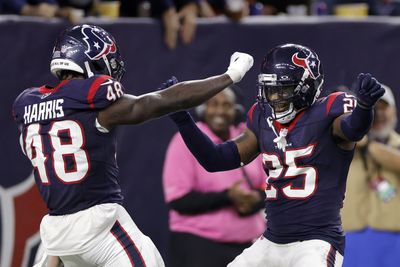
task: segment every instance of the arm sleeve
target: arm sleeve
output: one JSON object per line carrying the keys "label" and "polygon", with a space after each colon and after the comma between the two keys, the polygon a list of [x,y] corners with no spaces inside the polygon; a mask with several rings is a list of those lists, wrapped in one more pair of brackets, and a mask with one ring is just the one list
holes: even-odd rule
{"label": "arm sleeve", "polygon": [[171,119],[174,121],[178,128],[186,145],[199,162],[207,171],[212,172],[222,171],[234,169],[240,167],[241,161],[239,153],[236,144],[232,141],[228,141],[221,144],[214,144],[197,126],[188,112],[182,111],[170,115]]}
{"label": "arm sleeve", "polygon": [[179,212],[179,213],[191,215],[199,214],[215,210],[223,207],[232,205],[232,204],[228,196],[227,190],[220,192],[202,192],[192,191],[188,193],[180,198],[174,200],[169,203],[169,207]]}
{"label": "arm sleeve", "polygon": [[353,112],[348,116],[342,119],[340,123],[342,132],[348,140],[353,141],[358,141],[362,139],[364,135],[368,133],[371,127],[374,116],[373,109],[364,109],[358,106],[357,105]]}
{"label": "arm sleeve", "polygon": [[327,111],[328,115],[334,118],[338,117],[343,114],[348,114],[348,116],[343,117],[340,122],[340,127],[345,137],[350,141],[357,141],[361,140],[364,135],[367,134],[372,124],[373,118],[373,109],[366,109],[362,108],[358,105],[355,97],[351,95],[345,93],[339,92],[330,95],[327,100]]}

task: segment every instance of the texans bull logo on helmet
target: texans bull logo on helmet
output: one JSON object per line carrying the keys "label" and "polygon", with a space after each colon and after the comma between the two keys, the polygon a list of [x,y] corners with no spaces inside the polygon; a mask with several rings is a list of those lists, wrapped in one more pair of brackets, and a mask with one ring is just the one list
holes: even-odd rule
{"label": "texans bull logo on helmet", "polygon": [[316,79],[321,75],[320,70],[320,60],[319,60],[317,55],[312,53],[311,53],[304,58],[300,57],[299,56],[299,52],[296,52],[292,57],[292,61],[295,65],[303,68],[308,71],[309,75],[315,80]]}
{"label": "texans bull logo on helmet", "polygon": [[82,28],[82,33],[85,37],[82,39],[87,43],[88,49],[84,52],[90,59],[94,60],[98,60],[104,56],[106,56],[110,53],[115,53],[117,50],[115,43],[107,36],[106,36],[97,28],[90,27],[89,25],[84,25]]}

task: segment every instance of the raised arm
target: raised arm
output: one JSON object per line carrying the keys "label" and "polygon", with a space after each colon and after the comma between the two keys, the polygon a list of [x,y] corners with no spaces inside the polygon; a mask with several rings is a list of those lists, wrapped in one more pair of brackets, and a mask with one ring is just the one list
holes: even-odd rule
{"label": "raised arm", "polygon": [[120,124],[136,124],[165,115],[172,112],[193,107],[202,103],[232,84],[240,81],[253,64],[253,59],[249,54],[235,52],[231,57],[230,65],[224,74],[207,78],[208,79],[182,82],[163,90],[139,96],[125,95],[109,107],[98,114],[98,120],[101,125],[108,129]]}
{"label": "raised arm", "polygon": [[170,115],[171,119],[175,122],[186,145],[201,165],[209,172],[215,172],[229,170],[237,168],[252,161],[259,153],[257,138],[250,130],[246,129],[245,132],[236,139],[227,141],[221,144],[214,144],[197,126],[188,112],[182,111]]}
{"label": "raised arm", "polygon": [[373,108],[375,104],[384,94],[385,90],[377,80],[369,74],[365,74],[361,73],[358,77],[357,92],[357,104],[352,113],[343,114],[334,120],[332,135],[341,141],[340,144],[343,149],[352,149],[357,141],[361,140],[364,135],[369,132],[373,119]]}

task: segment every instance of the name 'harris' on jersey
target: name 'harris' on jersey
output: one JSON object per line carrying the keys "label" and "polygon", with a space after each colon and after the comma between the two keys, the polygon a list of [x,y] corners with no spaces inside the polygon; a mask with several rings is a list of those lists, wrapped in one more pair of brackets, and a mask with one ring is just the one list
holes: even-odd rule
{"label": "name 'harris' on jersey", "polygon": [[118,181],[118,169],[115,158],[116,150],[116,137],[113,131],[106,133],[100,126],[96,126],[96,119],[98,111],[110,105],[123,95],[123,87],[117,80],[105,75],[95,75],[88,79],[77,79],[61,81],[56,87],[45,86],[26,89],[16,99],[13,106],[13,114],[21,132],[21,147],[24,153],[31,161],[34,168],[35,179],[42,197],[45,201],[52,215],[70,214],[101,203],[121,203],[123,199]]}
{"label": "name 'harris' on jersey", "polygon": [[[248,127],[256,134],[263,157],[264,168],[267,174],[266,205],[266,210],[268,225],[265,236],[273,242],[278,243],[288,243],[301,240],[320,239],[329,242],[343,255],[344,238],[341,226],[340,212],[343,202],[348,169],[353,155],[353,151],[347,151],[338,147],[331,133],[331,125],[335,118],[344,113],[351,112],[356,104],[356,100],[353,96],[342,93],[335,93],[324,98],[318,99],[314,105],[304,111],[300,112],[291,123],[284,126],[277,121],[269,122],[267,118],[273,116],[270,108],[259,103],[254,105],[250,110],[248,116]],[[285,131],[285,149],[280,148],[276,142],[272,142],[281,131]]]}

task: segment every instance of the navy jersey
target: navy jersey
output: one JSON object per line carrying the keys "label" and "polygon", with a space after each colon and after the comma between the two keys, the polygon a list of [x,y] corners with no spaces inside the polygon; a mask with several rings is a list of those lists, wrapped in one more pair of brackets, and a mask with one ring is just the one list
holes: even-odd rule
{"label": "navy jersey", "polygon": [[118,179],[118,169],[116,161],[116,136],[114,131],[108,132],[99,130],[96,126],[96,118],[99,111],[107,107],[123,95],[123,87],[119,82],[108,76],[101,75],[92,77],[88,79],[76,79],[63,81],[55,87],[43,86],[39,88],[29,88],[22,92],[15,101],[13,107],[13,114],[21,133],[21,146],[24,153],[31,161],[34,168],[35,181],[51,215],[61,215],[73,213],[101,203],[121,203],[123,199]]}
{"label": "navy jersey", "polygon": [[[343,93],[334,93],[325,98],[319,99],[313,106],[298,114],[292,122],[285,127],[277,122],[268,119],[271,115],[271,110],[267,105],[263,107],[256,103],[248,112],[248,128],[254,132],[258,139],[259,147],[263,157],[264,168],[267,174],[266,203],[266,210],[268,225],[265,234],[266,238],[276,243],[287,243],[304,240],[317,239],[325,240],[331,244],[343,255],[344,251],[344,237],[341,225],[340,210],[342,206],[344,197],[348,171],[353,155],[353,151],[344,150],[338,147],[331,132],[332,124],[335,118],[347,112],[351,112],[357,102],[354,97]],[[279,149],[276,142],[281,131],[286,132],[286,150]]]}

